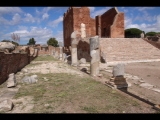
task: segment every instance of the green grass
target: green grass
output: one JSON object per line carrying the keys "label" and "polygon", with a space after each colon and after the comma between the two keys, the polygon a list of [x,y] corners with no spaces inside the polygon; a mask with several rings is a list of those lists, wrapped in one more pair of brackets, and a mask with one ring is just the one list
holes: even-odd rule
{"label": "green grass", "polygon": [[[56,108],[60,107],[61,111],[60,113],[67,112],[67,104],[72,104],[76,108],[72,107],[73,111],[80,111],[86,113],[108,113],[125,111],[129,111],[130,109],[131,108],[125,106],[129,105],[127,106],[137,107],[137,109],[140,109],[140,105],[135,101],[125,97],[121,95],[117,92],[106,86],[96,81],[88,76],[86,76],[83,78],[75,75],[65,74],[67,73],[47,74],[38,74],[37,72],[38,78],[38,82],[34,84],[27,84],[21,87],[17,94],[16,94],[15,98],[26,96],[34,96],[35,106],[32,112],[37,113],[41,112],[44,113],[57,112],[59,113]],[[45,102],[50,104],[50,106],[48,107],[44,107]],[[45,77],[50,80],[46,82],[45,82],[43,78],[44,77]]]}

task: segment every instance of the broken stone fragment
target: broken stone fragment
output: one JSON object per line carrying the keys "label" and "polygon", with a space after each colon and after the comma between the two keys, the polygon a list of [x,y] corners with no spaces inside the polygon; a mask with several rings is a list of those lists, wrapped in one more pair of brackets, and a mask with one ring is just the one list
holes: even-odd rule
{"label": "broken stone fragment", "polygon": [[13,106],[14,106],[12,101],[8,99],[5,100],[1,101],[0,102],[0,111],[3,112],[1,111],[6,112],[12,110]]}
{"label": "broken stone fragment", "polygon": [[115,77],[120,76],[124,76],[124,64],[117,64],[117,65],[113,67],[113,76]]}
{"label": "broken stone fragment", "polygon": [[86,64],[86,59],[85,58],[81,58],[79,61],[80,64]]}
{"label": "broken stone fragment", "polygon": [[37,75],[31,75],[33,76],[28,77],[30,76],[25,76],[22,80],[22,82],[29,84],[30,83],[35,83],[39,80],[37,80]]}
{"label": "broken stone fragment", "polygon": [[23,72],[27,73],[28,71],[28,70],[24,68],[25,69],[20,70]]}
{"label": "broken stone fragment", "polygon": [[16,85],[16,78],[14,73],[10,73],[12,74],[9,74],[9,77],[7,81],[7,85],[8,89],[10,87],[15,87]]}

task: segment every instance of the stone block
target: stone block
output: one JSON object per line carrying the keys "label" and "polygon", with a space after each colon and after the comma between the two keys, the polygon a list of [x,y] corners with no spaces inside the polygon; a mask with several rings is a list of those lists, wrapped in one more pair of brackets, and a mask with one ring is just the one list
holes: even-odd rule
{"label": "stone block", "polygon": [[12,110],[13,106],[13,102],[11,100],[7,99],[6,100],[2,100],[0,103],[0,111],[3,112],[1,111],[6,112]]}
{"label": "stone block", "polygon": [[9,77],[7,81],[7,85],[8,89],[10,87],[15,87],[16,85],[16,78],[14,73],[10,73],[12,74],[9,74]]}
{"label": "stone block", "polygon": [[124,76],[124,64],[118,64],[114,66],[113,69],[113,76],[115,77],[120,76]]}

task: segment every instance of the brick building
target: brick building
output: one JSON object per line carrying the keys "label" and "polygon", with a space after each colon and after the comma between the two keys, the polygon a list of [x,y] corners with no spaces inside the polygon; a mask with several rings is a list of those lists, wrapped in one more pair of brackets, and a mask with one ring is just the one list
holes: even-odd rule
{"label": "brick building", "polygon": [[97,35],[101,37],[108,38],[124,38],[124,13],[119,12],[116,7],[112,8],[104,13],[104,14],[96,16],[95,19],[94,19],[90,17],[90,11],[88,7],[74,8],[76,7],[69,7],[66,13],[64,13],[63,22],[64,46],[67,47],[71,46],[71,34],[73,31],[77,31],[80,32],[81,24],[82,23],[84,23],[86,27],[86,35],[87,37],[91,37]]}

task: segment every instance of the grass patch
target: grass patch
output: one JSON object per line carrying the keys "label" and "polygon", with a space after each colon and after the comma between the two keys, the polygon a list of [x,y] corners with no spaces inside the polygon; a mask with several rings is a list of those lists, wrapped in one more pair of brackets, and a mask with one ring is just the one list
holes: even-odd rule
{"label": "grass patch", "polygon": [[[145,108],[135,101],[120,94],[116,91],[104,85],[97,81],[96,81],[89,76],[85,75],[82,77],[65,73],[56,73],[44,74],[36,73],[37,76],[38,74],[38,82],[33,84],[26,84],[21,87],[18,92],[15,96],[15,98],[17,98],[25,96],[33,96],[34,98],[34,107],[31,113],[68,113],[74,111],[72,112],[103,113],[118,113],[124,111],[128,111],[128,112],[132,110],[132,108],[143,111]],[[45,76],[48,80],[47,82],[43,81]],[[49,102],[49,106],[45,107],[44,104],[45,104]]]}
{"label": "grass patch", "polygon": [[84,107],[81,109],[89,113],[98,113],[98,112],[95,107]]}

